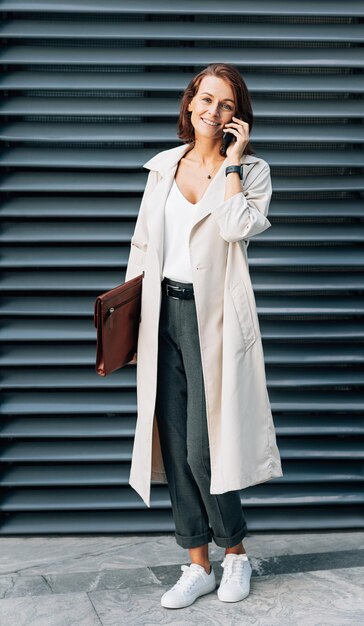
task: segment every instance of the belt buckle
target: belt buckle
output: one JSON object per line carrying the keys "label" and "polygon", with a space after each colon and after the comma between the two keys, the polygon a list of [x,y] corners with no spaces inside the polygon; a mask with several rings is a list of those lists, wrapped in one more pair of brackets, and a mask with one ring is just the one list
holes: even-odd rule
{"label": "belt buckle", "polygon": [[184,291],[184,289],[176,286],[171,285],[167,283],[166,287],[166,291],[167,295],[168,296],[174,299],[181,299],[176,296],[173,296],[169,294],[169,288],[175,289],[176,290],[180,290]]}

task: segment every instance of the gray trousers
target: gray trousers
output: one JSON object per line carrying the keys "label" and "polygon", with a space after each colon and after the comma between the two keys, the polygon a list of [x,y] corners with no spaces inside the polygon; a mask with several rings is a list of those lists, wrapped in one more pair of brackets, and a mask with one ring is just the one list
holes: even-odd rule
{"label": "gray trousers", "polygon": [[[214,541],[218,546],[230,547],[239,543],[247,533],[247,525],[242,509],[239,491],[231,491],[218,495],[210,494],[211,469],[204,386],[195,303],[194,299],[175,299],[162,291],[162,300],[159,324],[156,412],[163,460],[166,472],[174,522],[176,530],[175,535],[177,544],[184,548],[193,548]],[[164,278],[164,282],[174,285],[190,288],[194,285]]]}

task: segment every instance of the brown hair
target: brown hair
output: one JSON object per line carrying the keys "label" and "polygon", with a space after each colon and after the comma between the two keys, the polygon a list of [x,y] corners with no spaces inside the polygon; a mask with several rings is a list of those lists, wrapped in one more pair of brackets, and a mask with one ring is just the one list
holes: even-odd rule
{"label": "brown hair", "polygon": [[[219,63],[215,63],[209,65],[192,78],[185,90],[181,98],[179,118],[177,124],[177,135],[185,143],[193,143],[195,140],[194,128],[191,122],[191,112],[188,111],[188,105],[198,91],[202,79],[207,76],[215,76],[223,79],[229,82],[234,93],[236,107],[235,116],[247,122],[249,126],[249,134],[253,127],[254,118],[252,108],[250,95],[246,84],[237,68],[231,64]],[[246,146],[243,154],[255,154],[250,142]]]}

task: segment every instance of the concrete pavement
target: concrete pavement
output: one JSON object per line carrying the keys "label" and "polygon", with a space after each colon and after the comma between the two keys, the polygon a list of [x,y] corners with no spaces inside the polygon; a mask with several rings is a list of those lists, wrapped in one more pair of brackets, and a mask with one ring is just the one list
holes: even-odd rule
{"label": "concrete pavement", "polygon": [[[199,598],[190,607],[174,610],[161,608],[160,597],[180,576],[182,563],[189,564],[188,551],[177,545],[173,533],[136,535],[0,537],[0,626],[151,626],[156,624],[241,626],[253,624],[257,626],[291,626],[297,624],[304,626],[358,626],[364,624],[364,531],[331,532],[301,533],[254,533],[244,538],[244,546],[253,566],[250,595],[242,601],[230,604],[219,601],[215,592]],[[222,574],[221,562],[225,551],[211,542],[210,557],[219,584]]]}

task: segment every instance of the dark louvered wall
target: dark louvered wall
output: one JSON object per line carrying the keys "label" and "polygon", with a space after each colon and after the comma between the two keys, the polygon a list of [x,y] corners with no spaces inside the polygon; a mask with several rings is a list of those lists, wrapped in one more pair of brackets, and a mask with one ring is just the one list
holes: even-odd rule
{"label": "dark louvered wall", "polygon": [[0,534],[136,532],[174,530],[167,488],[153,485],[151,510],[127,484],[136,414],[135,369],[133,365],[103,380],[95,374],[94,297],[124,280],[130,241],[146,177],[142,164],[159,150],[177,145],[176,128],[178,99],[191,77],[209,62],[224,61],[238,65],[251,91],[256,118],[252,138],[257,154],[270,163],[274,190],[269,216],[273,227],[249,243],[249,258],[263,337],[268,384],[285,477],[241,491],[242,501],[250,530],[363,527],[363,264],[363,125],[364,7],[363,2],[326,0],[311,2],[213,0],[134,2],[112,0],[2,1],[1,135],[2,301],[1,525]]}

